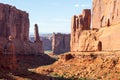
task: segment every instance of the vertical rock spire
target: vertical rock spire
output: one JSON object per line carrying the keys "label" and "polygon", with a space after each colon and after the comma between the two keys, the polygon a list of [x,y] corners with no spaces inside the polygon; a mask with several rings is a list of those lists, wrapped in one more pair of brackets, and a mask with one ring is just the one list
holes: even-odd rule
{"label": "vertical rock spire", "polygon": [[34,31],[34,38],[35,42],[39,42],[40,40],[40,38],[38,30],[38,26],[39,25],[35,24]]}

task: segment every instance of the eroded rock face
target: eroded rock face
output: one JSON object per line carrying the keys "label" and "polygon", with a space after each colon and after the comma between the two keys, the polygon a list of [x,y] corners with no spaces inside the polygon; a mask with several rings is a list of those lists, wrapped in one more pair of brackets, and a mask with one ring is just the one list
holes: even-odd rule
{"label": "eroded rock face", "polygon": [[36,52],[37,50],[39,54],[40,51],[40,53],[44,53],[43,47],[43,43],[40,39],[38,28],[38,26],[39,25],[35,24],[35,29],[34,27],[35,30],[34,32],[35,34],[34,33],[35,41],[34,45],[35,44],[34,46]]}
{"label": "eroded rock face", "polygon": [[52,50],[54,54],[58,54],[70,51],[70,34],[63,34],[59,33],[57,34],[53,33],[52,42]]}
{"label": "eroded rock face", "polygon": [[102,42],[103,46],[103,50],[120,50],[120,36],[116,34],[119,34],[120,32],[119,28],[120,24],[120,8],[119,10],[120,5],[118,4],[120,4],[120,0],[93,0],[93,5],[92,24],[93,28],[98,28],[99,30],[98,34],[99,32],[100,36],[99,34],[99,40]]}
{"label": "eroded rock face", "polygon": [[86,10],[86,14],[84,11],[83,12],[84,14],[78,16],[73,16],[72,23],[72,27],[71,31],[72,29],[71,36],[71,51],[99,51],[103,50],[107,51],[116,50],[120,50],[120,41],[119,43],[120,39],[120,36],[116,34],[119,34],[120,32],[120,27],[119,29],[120,23],[120,18],[119,13],[120,15],[119,5],[120,1],[118,0],[93,0],[93,4],[92,21],[92,30],[87,30],[90,28],[86,27],[85,27],[84,23],[88,24],[88,25],[90,24],[85,22],[87,21],[89,22],[91,20],[87,20],[88,19],[90,18],[87,18],[89,16],[86,16],[86,20],[86,21],[83,19],[83,15],[85,14],[87,15],[88,12]]}
{"label": "eroded rock face", "polygon": [[101,46],[102,46],[100,41],[97,40],[96,35],[97,32],[94,30],[95,31],[90,30],[91,16],[91,11],[88,9],[84,9],[82,14],[78,16],[73,16],[72,19],[71,34],[71,51],[97,51],[101,50]]}
{"label": "eroded rock face", "polygon": [[119,17],[120,13],[120,8],[119,10],[120,5],[118,4],[120,4],[120,0],[93,0],[93,10],[92,14],[93,12],[92,17],[92,24],[93,28],[99,28],[107,26],[114,25],[120,23],[120,15]]}
{"label": "eroded rock face", "polygon": [[38,30],[38,26],[39,25],[35,24],[34,31],[34,38],[35,40],[33,41],[38,42],[40,41],[40,38]]}
{"label": "eroded rock face", "polygon": [[16,56],[15,47],[15,45],[13,41],[13,37],[11,36],[9,36],[9,39],[7,43],[5,48],[3,49],[0,45],[0,69],[12,70],[16,70],[18,67]]}
{"label": "eroded rock face", "polygon": [[43,51],[42,42],[39,38],[38,26],[36,24],[35,27],[35,42],[33,42],[33,43],[29,41],[29,22],[28,13],[27,13],[24,11],[19,10],[12,6],[5,4],[0,3],[0,44],[4,50],[6,43],[7,45],[9,35],[10,35],[14,37],[13,43],[14,41],[15,49],[15,53],[20,54],[37,54],[45,52]]}
{"label": "eroded rock face", "polygon": [[8,38],[10,34],[11,35],[13,36],[17,39],[24,40],[28,40],[29,36],[29,24],[28,13],[27,13],[24,11],[19,10],[12,6],[7,5],[0,3],[0,35],[1,37],[5,37]]}

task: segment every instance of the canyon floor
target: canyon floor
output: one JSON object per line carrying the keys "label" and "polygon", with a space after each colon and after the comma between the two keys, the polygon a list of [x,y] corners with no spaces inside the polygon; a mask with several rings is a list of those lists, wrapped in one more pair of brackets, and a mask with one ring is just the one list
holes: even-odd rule
{"label": "canyon floor", "polygon": [[45,54],[37,55],[18,55],[18,62],[20,67],[19,68],[17,71],[10,71],[12,72],[6,70],[2,70],[0,73],[0,78],[4,80],[120,80],[120,51],[112,51],[108,52],[105,51],[101,52],[68,52],[64,54],[58,55],[51,55],[49,56]]}

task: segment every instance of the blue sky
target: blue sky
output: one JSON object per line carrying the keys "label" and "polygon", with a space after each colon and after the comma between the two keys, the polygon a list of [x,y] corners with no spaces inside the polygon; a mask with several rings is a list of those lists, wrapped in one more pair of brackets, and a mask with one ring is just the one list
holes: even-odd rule
{"label": "blue sky", "polygon": [[81,13],[82,9],[87,8],[91,8],[92,2],[92,0],[0,0],[0,3],[10,4],[11,5],[16,6],[16,8],[20,9],[29,13],[30,25],[30,34],[33,34],[34,28],[34,24],[37,23],[39,27],[39,31],[41,34],[44,33],[63,32],[61,33],[70,33],[71,25],[71,17],[75,14],[77,15]]}

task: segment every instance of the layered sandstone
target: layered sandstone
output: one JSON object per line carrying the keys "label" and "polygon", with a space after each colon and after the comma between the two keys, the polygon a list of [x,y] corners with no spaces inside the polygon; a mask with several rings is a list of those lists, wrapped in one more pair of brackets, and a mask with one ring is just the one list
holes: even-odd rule
{"label": "layered sandstone", "polygon": [[70,51],[70,34],[63,34],[59,33],[57,34],[53,33],[52,42],[52,50],[54,54],[58,54]]}
{"label": "layered sandstone", "polygon": [[[34,42],[26,41],[22,41],[18,39],[17,39],[14,41],[17,49],[16,50],[18,51],[15,51],[19,54],[35,54],[44,53],[43,46],[43,44],[41,40],[40,39],[38,29],[38,25],[36,29],[36,26],[34,26],[35,31],[34,29],[35,33],[34,31],[34,39],[35,37]],[[37,24],[36,23],[36,25],[37,25]]]}
{"label": "layered sandstone", "polygon": [[13,70],[17,69],[18,67],[16,56],[15,47],[15,43],[14,45],[13,38],[14,40],[13,36],[9,36],[9,39],[7,43],[5,48],[3,49],[0,45],[0,69]]}
{"label": "layered sandstone", "polygon": [[13,36],[14,38],[13,43],[14,41],[15,47],[15,53],[20,54],[30,54],[43,53],[42,41],[39,38],[38,26],[36,24],[35,27],[35,42],[33,42],[33,43],[29,41],[29,18],[28,13],[27,13],[24,11],[19,10],[12,6],[5,4],[0,3],[0,44],[4,50],[6,43],[7,45],[9,35]]}
{"label": "layered sandstone", "polygon": [[102,49],[106,51],[113,51],[120,50],[120,34],[119,36],[120,30],[120,24],[116,24],[118,25],[114,25],[109,27],[101,28],[98,33],[99,33],[99,37],[98,38],[102,43]]}
{"label": "layered sandstone", "polygon": [[119,17],[120,13],[120,9],[119,11],[120,4],[119,6],[120,2],[120,0],[93,0],[93,9],[92,20],[92,24],[93,28],[99,28],[112,25],[120,23],[120,15]]}
{"label": "layered sandstone", "polygon": [[0,3],[0,35],[1,37],[5,37],[8,38],[10,34],[11,35],[13,36],[17,39],[24,40],[28,40],[29,38],[29,24],[28,13],[27,13],[24,11],[19,10],[12,6],[7,5]]}
{"label": "layered sandstone", "polygon": [[100,41],[98,39],[97,41],[96,34],[97,33],[96,30],[92,31],[90,30],[91,16],[91,11],[88,9],[84,9],[82,14],[81,14],[77,16],[73,16],[72,19],[71,34],[71,51],[99,51],[103,48],[101,48],[102,45]]}
{"label": "layered sandstone", "polygon": [[119,28],[120,24],[120,8],[119,10],[120,4],[119,6],[120,0],[93,0],[93,10],[92,14],[93,12],[92,17],[92,27],[94,28],[98,28],[99,30],[99,40],[102,42],[103,50],[120,50],[120,41],[119,43],[120,39],[120,36],[116,34],[119,34],[120,32]]}
{"label": "layered sandstone", "polygon": [[34,46],[35,51],[38,51],[38,53],[41,52],[39,53],[44,53],[43,47],[43,43],[40,39],[39,33],[38,26],[39,25],[35,24],[34,29],[35,30],[34,33],[34,39],[35,37],[34,42],[35,42],[33,48]]}
{"label": "layered sandstone", "polygon": [[34,41],[36,42],[40,42],[40,38],[38,30],[38,26],[39,25],[35,24],[34,31]]}

